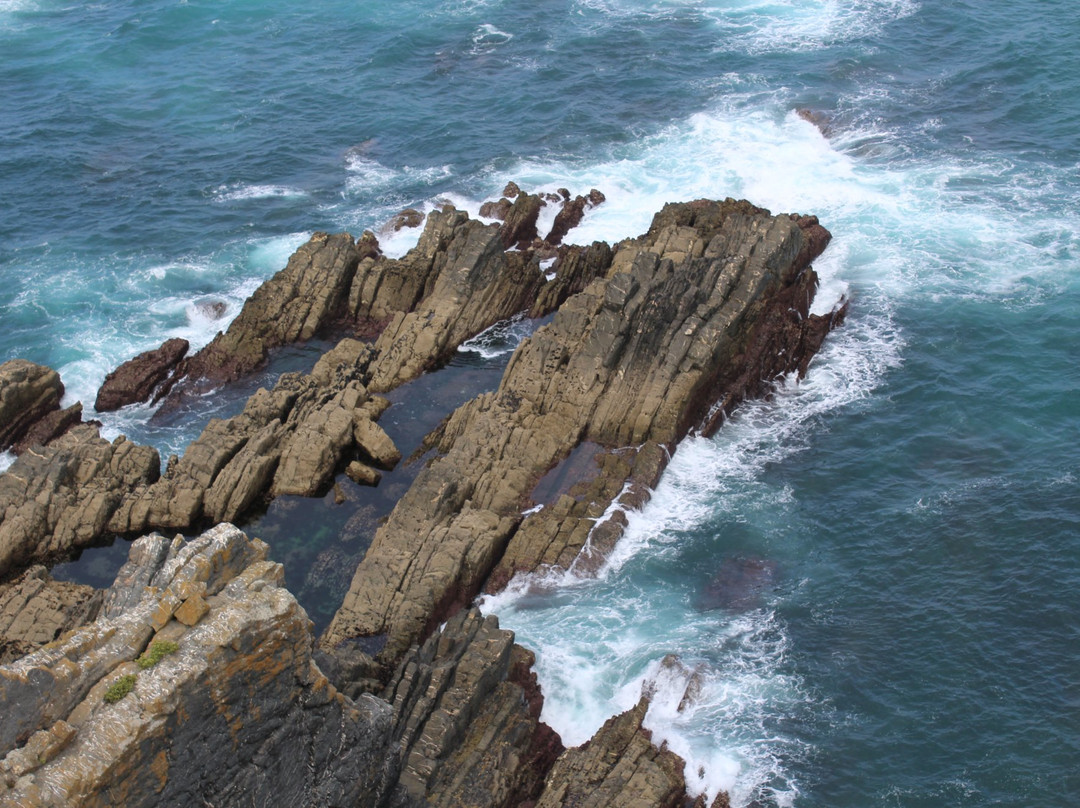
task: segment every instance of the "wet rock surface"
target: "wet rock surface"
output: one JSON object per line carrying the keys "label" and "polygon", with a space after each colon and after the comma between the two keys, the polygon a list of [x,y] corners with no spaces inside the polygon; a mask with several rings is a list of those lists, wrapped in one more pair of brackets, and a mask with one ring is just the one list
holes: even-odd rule
{"label": "wet rock surface", "polygon": [[[808,264],[827,243],[828,233],[816,223],[771,214],[747,203],[730,201],[665,206],[645,236],[619,244],[608,271],[562,305],[552,322],[521,344],[511,360],[498,390],[473,400],[454,412],[430,442],[440,455],[423,470],[375,537],[322,644],[328,648],[350,637],[387,636],[374,661],[377,669],[393,667],[407,648],[472,599],[493,572],[496,587],[518,571],[533,571],[546,564],[568,566],[596,535],[609,548],[622,529],[610,506],[640,507],[663,466],[665,453],[718,403],[723,407],[766,389],[770,378],[799,366],[794,344],[803,334],[817,278]],[[586,439],[611,451],[606,469],[579,504],[567,502],[523,531],[519,527],[537,481]]]}
{"label": "wet rock surface", "polygon": [[97,395],[94,407],[98,413],[112,411],[130,404],[150,400],[156,388],[167,379],[187,353],[190,346],[187,340],[176,338],[165,341],[159,348],[145,352],[129,360],[107,375]]}
{"label": "wet rock surface", "polygon": [[605,808],[616,805],[631,808],[681,808],[687,801],[683,771],[684,761],[672,752],[653,746],[649,732],[641,726],[648,708],[648,700],[643,698],[633,709],[612,718],[584,745],[566,751],[555,763],[545,782],[543,791],[534,808],[558,808],[571,805],[583,808]]}
{"label": "wet rock surface", "polygon": [[543,699],[533,685],[512,680],[532,663],[532,654],[513,644],[513,633],[499,629],[497,617],[484,617],[475,609],[459,613],[438,633],[408,655],[383,693],[394,709],[394,739],[400,743],[403,763],[400,781],[410,795],[431,805],[449,808],[483,807],[498,808],[519,804],[538,795],[543,774],[562,750],[557,734],[538,721]]}

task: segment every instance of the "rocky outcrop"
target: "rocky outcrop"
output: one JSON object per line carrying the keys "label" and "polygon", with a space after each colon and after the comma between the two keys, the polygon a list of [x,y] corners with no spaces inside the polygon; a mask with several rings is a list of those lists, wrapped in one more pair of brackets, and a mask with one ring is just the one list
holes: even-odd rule
{"label": "rocky outcrop", "polygon": [[[225,332],[218,334],[208,345],[180,364],[172,378],[174,384],[183,379],[182,386],[175,388],[177,395],[184,390],[202,391],[242,377],[263,365],[272,349],[314,337],[326,329],[341,316],[359,260],[378,250],[373,238],[358,245],[348,233],[331,235],[319,232],[292,255],[286,267],[257,289]],[[158,397],[170,391],[161,389]]]}
{"label": "rocky outcrop", "polygon": [[361,382],[371,358],[371,347],[347,338],[320,359],[311,374],[285,373],[271,391],[260,389],[251,397],[242,413],[228,420],[213,419],[180,459],[171,463],[163,478],[132,491],[112,514],[107,529],[119,533],[136,534],[152,529],[185,529],[204,523],[235,520],[267,497],[283,494],[313,495],[328,488],[336,471],[359,457],[383,468],[392,468],[401,454],[374,420],[387,407],[385,400],[370,396]]}
{"label": "rocky outcrop", "polygon": [[592,189],[587,196],[578,196],[571,200],[567,197],[555,218],[551,229],[543,240],[552,245],[560,244],[569,231],[581,222],[587,209],[594,207],[605,201],[605,195],[596,189]]}
{"label": "rocky outcrop", "polygon": [[[395,313],[375,344],[376,356],[371,368],[369,387],[376,391],[387,391],[446,361],[462,343],[497,322],[530,307],[542,280],[537,263],[523,253],[506,253],[500,229],[497,225],[484,225],[459,210],[429,215],[427,235],[429,243],[435,240],[433,230],[440,229],[439,241],[445,245],[433,258],[429,290],[413,309]],[[380,308],[373,311],[371,317],[386,311]]]}
{"label": "rocky outcrop", "polygon": [[[50,368],[20,359],[14,359],[0,364],[0,452],[16,446],[19,454],[27,444],[24,439],[34,426],[47,417],[60,411],[60,402],[65,392],[58,373]],[[30,444],[43,443],[55,436],[56,427],[48,427],[46,440],[32,439]]]}
{"label": "rocky outcrop", "polygon": [[168,340],[156,349],[142,353],[120,365],[117,369],[107,375],[97,395],[94,407],[98,413],[117,410],[126,405],[150,400],[156,388],[168,379],[189,349],[189,341],[179,338]]}
{"label": "rocky outcrop", "polygon": [[156,480],[159,472],[159,457],[153,448],[133,444],[121,436],[111,443],[99,437],[96,426],[81,424],[40,450],[30,449],[21,455],[0,478],[0,581],[32,563],[45,562],[67,557],[75,549],[87,546],[100,538],[115,511],[131,492]]}
{"label": "rocky outcrop", "polygon": [[95,623],[0,669],[0,755],[0,802],[29,806],[281,804],[303,806],[385,804],[396,776],[390,707],[370,695],[351,700],[336,691],[313,662],[309,619],[282,584],[282,568],[265,559],[267,546],[224,524],[190,542],[150,535],[135,542],[131,559],[106,597],[106,607]]}
{"label": "rocky outcrop", "polygon": [[532,653],[513,644],[513,632],[501,630],[496,617],[483,618],[476,609],[458,614],[436,635],[408,655],[383,694],[394,709],[394,738],[400,745],[403,762],[400,781],[410,795],[430,806],[450,808],[507,808],[537,797],[544,774],[563,748],[558,736],[538,719],[543,703],[531,675]]}
{"label": "rocky outcrop", "polygon": [[58,638],[61,634],[93,620],[97,615],[101,602],[101,592],[88,586],[52,580],[44,566],[35,565],[14,581],[0,585],[0,665],[6,664]]}
{"label": "rocky outcrop", "polygon": [[688,802],[683,774],[684,761],[672,752],[653,746],[649,732],[641,727],[648,708],[648,702],[644,697],[635,708],[612,718],[583,746],[567,750],[555,763],[546,779],[543,792],[535,804],[536,808],[560,808],[565,805],[580,808],[607,808],[615,805],[630,808],[679,808]]}
{"label": "rocky outcrop", "polygon": [[[610,546],[622,529],[611,505],[640,505],[663,465],[665,453],[715,406],[726,407],[746,395],[763,391],[777,373],[798,368],[791,340],[801,336],[817,279],[809,265],[829,237],[820,225],[730,200],[666,206],[644,237],[621,243],[606,274],[566,301],[551,322],[516,350],[497,391],[477,398],[454,413],[430,442],[440,455],[424,469],[378,532],[322,642],[329,648],[350,637],[386,637],[371,669],[385,672],[410,645],[471,600],[503,558],[497,581],[547,563],[567,564],[599,533]],[[606,469],[582,506],[565,503],[536,530],[518,530],[538,480],[583,441],[593,441],[608,451]]]}

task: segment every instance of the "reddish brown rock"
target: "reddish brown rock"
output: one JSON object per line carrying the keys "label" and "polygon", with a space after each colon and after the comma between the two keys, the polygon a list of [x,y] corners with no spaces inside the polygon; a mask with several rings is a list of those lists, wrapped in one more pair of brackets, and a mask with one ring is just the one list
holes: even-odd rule
{"label": "reddish brown rock", "polygon": [[96,397],[95,410],[99,412],[109,412],[133,403],[148,401],[157,387],[166,380],[187,353],[190,345],[186,339],[174,338],[166,341],[159,348],[145,352],[123,363],[106,377]]}

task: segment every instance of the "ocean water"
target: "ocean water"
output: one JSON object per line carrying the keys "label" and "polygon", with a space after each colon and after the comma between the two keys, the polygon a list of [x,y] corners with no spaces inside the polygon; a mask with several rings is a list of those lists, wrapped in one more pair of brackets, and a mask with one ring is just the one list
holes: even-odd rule
{"label": "ocean water", "polygon": [[[740,196],[774,210],[817,214],[835,238],[817,265],[820,312],[848,294],[852,311],[800,382],[784,381],[770,400],[746,405],[711,439],[689,438],[598,579],[565,574],[521,581],[483,604],[537,654],[547,721],[574,744],[648,690],[654,698],[645,724],[685,758],[690,786],[709,795],[726,788],[737,806],[1061,806],[1080,800],[1080,344],[1080,14],[1063,0],[1001,4],[899,0],[460,0],[390,3],[164,0],[78,4],[48,0],[0,0],[0,359],[18,356],[53,365],[89,414],[99,382],[118,363],[175,335],[203,345],[313,230],[373,230],[399,255],[416,235],[382,231],[394,212],[449,200],[473,212],[511,179],[532,190],[600,188],[608,197],[571,237],[578,242],[640,234],[662,202]],[[198,430],[136,408],[102,416],[104,430],[179,452]],[[205,316],[205,301],[226,303],[222,321]],[[222,393],[207,408],[235,406]]]}

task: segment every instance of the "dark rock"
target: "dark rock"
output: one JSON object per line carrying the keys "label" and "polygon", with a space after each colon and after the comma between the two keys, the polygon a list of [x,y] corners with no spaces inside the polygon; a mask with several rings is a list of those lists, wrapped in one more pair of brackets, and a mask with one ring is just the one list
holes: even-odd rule
{"label": "dark rock", "polygon": [[82,418],[83,409],[81,402],[77,402],[72,406],[62,410],[53,410],[35,422],[11,448],[14,454],[20,455],[28,449],[35,446],[44,446],[67,432],[75,426],[83,423]]}
{"label": "dark rock", "polygon": [[228,306],[224,301],[216,300],[200,300],[195,303],[195,309],[201,316],[209,320],[220,320],[225,316],[228,310]]}
{"label": "dark rock", "polygon": [[505,221],[508,214],[512,207],[511,201],[504,197],[496,201],[488,201],[482,204],[479,210],[479,216],[485,218],[492,218],[501,221]]}
{"label": "dark rock", "polygon": [[551,230],[544,240],[550,244],[556,245],[560,244],[569,231],[580,223],[586,210],[605,201],[606,197],[596,189],[592,189],[587,196],[578,196],[570,201],[568,192],[560,210],[556,216]]}
{"label": "dark rock", "polygon": [[512,181],[507,183],[502,192],[502,196],[512,199],[516,198],[521,192],[521,190],[515,182]]}
{"label": "dark rock", "polygon": [[396,215],[391,221],[390,226],[394,231],[398,231],[404,228],[412,228],[419,227],[424,221],[424,214],[417,210],[412,208],[408,208]]}
{"label": "dark rock", "polygon": [[743,612],[758,608],[763,604],[765,595],[775,584],[777,568],[775,561],[752,556],[733,556],[723,560],[719,568],[706,585],[695,605],[701,611],[722,609],[733,612]]}
{"label": "dark rock", "polygon": [[819,110],[814,110],[807,108],[798,108],[795,113],[801,118],[811,123],[826,137],[830,137],[832,133],[832,117],[826,112]]}
{"label": "dark rock", "polygon": [[532,654],[513,644],[513,633],[499,629],[496,617],[483,618],[475,609],[458,615],[402,663],[384,694],[394,708],[394,739],[400,743],[404,761],[400,780],[411,796],[430,806],[450,808],[508,808],[538,796],[543,777],[563,748],[556,734],[538,721],[543,699],[531,673]]}
{"label": "dark rock", "polygon": [[506,213],[503,226],[500,232],[500,239],[503,247],[507,249],[517,246],[523,248],[531,244],[538,236],[536,224],[541,209],[545,203],[539,196],[522,193],[515,200],[510,208]]}
{"label": "dark rock", "polygon": [[106,377],[96,397],[95,408],[98,412],[110,412],[132,403],[148,401],[157,387],[167,378],[187,353],[190,345],[186,339],[172,338],[163,343],[159,348],[145,352],[123,363]]}

